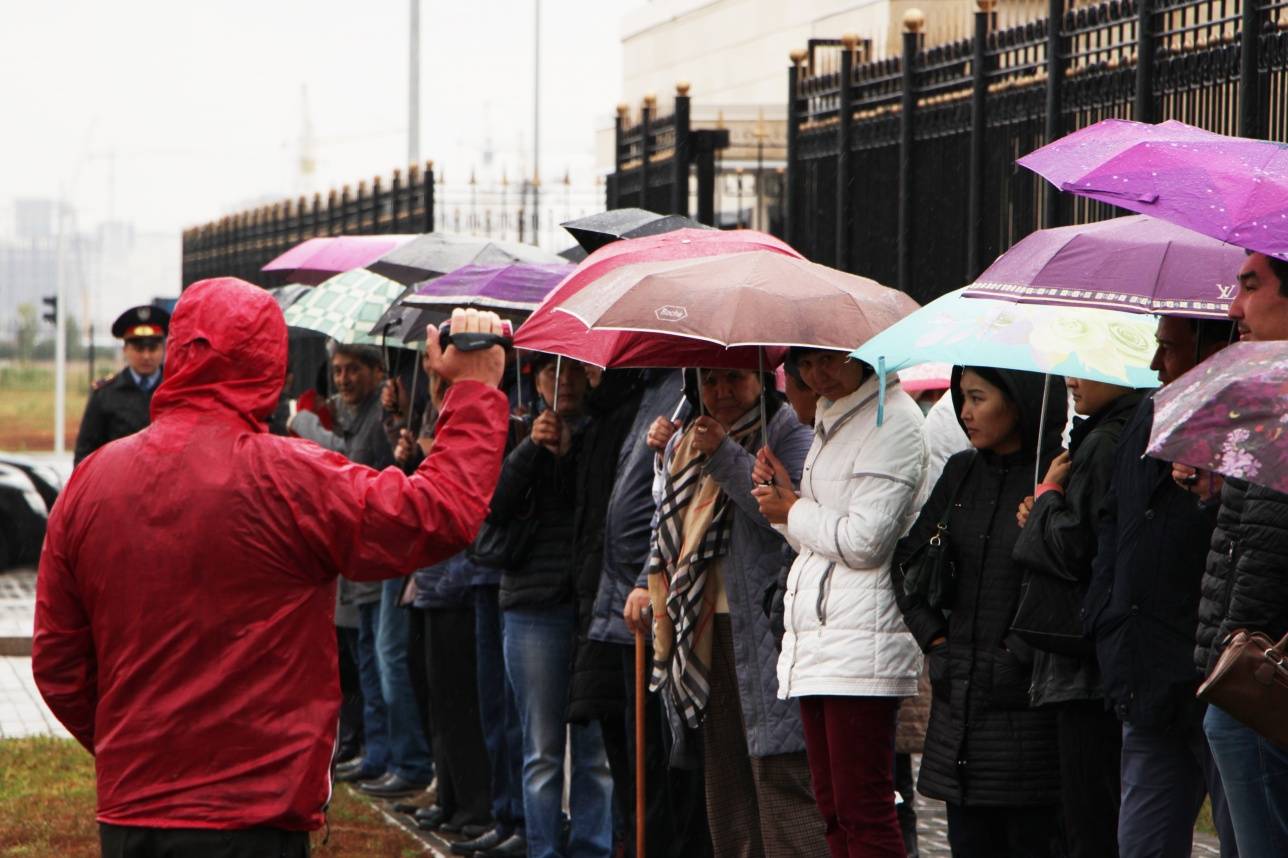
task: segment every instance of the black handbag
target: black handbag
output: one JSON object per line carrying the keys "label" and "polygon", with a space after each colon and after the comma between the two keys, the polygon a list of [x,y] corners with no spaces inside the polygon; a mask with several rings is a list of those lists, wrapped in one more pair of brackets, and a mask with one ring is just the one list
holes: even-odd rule
{"label": "black handbag", "polygon": [[467,555],[471,560],[480,565],[512,572],[519,567],[529,554],[536,535],[538,524],[533,493],[529,490],[524,513],[502,521],[496,521],[491,517],[485,520],[475,540],[467,550]]}
{"label": "black handbag", "polygon": [[900,567],[904,580],[904,590],[909,595],[922,595],[930,607],[942,610],[951,608],[955,600],[957,585],[956,564],[950,556],[946,538],[949,533],[949,520],[960,492],[974,466],[978,453],[973,451],[970,465],[955,486],[934,533],[927,542],[918,548]]}

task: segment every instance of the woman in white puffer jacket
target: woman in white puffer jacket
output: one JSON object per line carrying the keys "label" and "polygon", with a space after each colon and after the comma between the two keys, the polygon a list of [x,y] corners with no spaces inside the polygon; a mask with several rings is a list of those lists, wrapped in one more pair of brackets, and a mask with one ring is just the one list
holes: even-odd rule
{"label": "woman in white puffer jacket", "polygon": [[785,630],[778,668],[779,696],[799,699],[816,801],[825,820],[832,857],[903,856],[903,844],[895,812],[892,768],[896,714],[901,698],[915,695],[922,661],[919,647],[905,626],[895,596],[889,568],[894,548],[913,522],[926,496],[927,451],[921,411],[890,374],[883,401],[875,370],[836,351],[793,349],[791,356],[805,382],[820,395],[813,441],[801,476],[799,497],[771,452],[764,453],[755,478],[764,483],[772,473],[774,484],[755,490],[764,515],[782,531],[798,555],[790,571],[784,602]]}

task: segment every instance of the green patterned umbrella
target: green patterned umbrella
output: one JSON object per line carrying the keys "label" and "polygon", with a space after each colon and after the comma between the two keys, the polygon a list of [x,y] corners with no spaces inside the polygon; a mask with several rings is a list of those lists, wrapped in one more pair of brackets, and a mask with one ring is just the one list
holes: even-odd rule
{"label": "green patterned umbrella", "polygon": [[370,334],[372,328],[393,303],[408,289],[395,281],[365,269],[355,269],[332,277],[312,289],[285,310],[285,319],[288,326],[307,329],[324,334],[343,344],[358,345],[384,345],[379,334]]}

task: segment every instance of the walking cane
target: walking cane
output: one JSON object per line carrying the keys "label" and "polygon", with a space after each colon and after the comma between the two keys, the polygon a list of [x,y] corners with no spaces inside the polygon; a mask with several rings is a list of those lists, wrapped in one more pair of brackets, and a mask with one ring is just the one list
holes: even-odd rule
{"label": "walking cane", "polygon": [[645,684],[644,677],[646,666],[644,634],[642,630],[636,629],[635,634],[635,794],[636,854],[637,858],[645,858],[645,786],[646,780],[644,762],[645,729],[644,724],[645,698]]}

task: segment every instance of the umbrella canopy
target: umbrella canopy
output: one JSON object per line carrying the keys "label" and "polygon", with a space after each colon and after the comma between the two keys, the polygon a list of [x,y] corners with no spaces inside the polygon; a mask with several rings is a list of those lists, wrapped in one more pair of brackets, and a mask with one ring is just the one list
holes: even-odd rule
{"label": "umbrella canopy", "polygon": [[588,253],[584,248],[579,245],[574,245],[564,250],[559,252],[558,256],[574,264],[579,263],[587,257]]}
{"label": "umbrella canopy", "polygon": [[807,346],[849,350],[918,308],[912,297],[871,280],[772,251],[760,250],[712,257],[639,263],[616,268],[596,280],[595,284],[562,302],[557,310],[575,316],[589,328],[676,335],[707,341],[725,347],[750,346]]}
{"label": "umbrella canopy", "polygon": [[410,306],[445,308],[449,310],[456,306],[471,306],[496,310],[512,310],[530,314],[557,285],[575,270],[575,266],[567,263],[551,263],[543,264],[515,263],[503,265],[470,265],[417,286],[401,303]]}
{"label": "umbrella canopy", "polygon": [[1220,135],[1171,120],[1156,125],[1109,119],[1072,133],[1019,159],[1018,163],[1043,176],[1061,190],[1160,218],[1237,246],[1288,259],[1288,145]]}
{"label": "umbrella canopy", "polygon": [[967,296],[1056,305],[1094,307],[1199,318],[1224,318],[1237,290],[1236,274],[1245,257],[1241,249],[1174,224],[1143,215],[1133,215],[1094,223],[1035,231],[1004,253],[965,291]]}
{"label": "umbrella canopy", "polygon": [[271,288],[267,290],[275,299],[280,308],[284,311],[312,290],[311,286],[303,284],[289,284],[281,287]]}
{"label": "umbrella canopy", "polygon": [[383,338],[369,333],[373,325],[381,316],[406,290],[401,284],[365,269],[359,268],[335,276],[315,287],[285,310],[286,325],[310,330],[324,334],[343,344],[384,345]]}
{"label": "umbrella canopy", "polygon": [[272,260],[260,269],[265,272],[288,271],[287,282],[316,285],[336,274],[365,266],[389,252],[415,238],[415,234],[390,234],[386,235],[348,235],[312,238],[304,241]]}
{"label": "umbrella canopy", "polygon": [[951,385],[952,365],[945,363],[925,363],[903,368],[898,371],[898,375],[901,385],[906,392],[912,393],[930,390],[947,390]]}
{"label": "umbrella canopy", "polygon": [[561,224],[587,252],[592,252],[610,243],[623,239],[633,239],[662,234],[680,229],[712,229],[707,226],[681,215],[665,215],[638,208],[623,208],[608,211],[565,222]]}
{"label": "umbrella canopy", "polygon": [[[604,367],[697,367],[757,369],[761,356],[758,348],[730,349],[680,336],[617,331],[590,330],[574,316],[556,310],[562,303],[617,268],[635,263],[697,258],[763,250],[799,258],[799,254],[788,245],[770,235],[751,230],[724,231],[684,229],[636,240],[609,244],[589,256],[574,272],[548,296],[516,333],[515,346],[524,349],[547,352]],[[776,355],[768,355],[771,364]]]}
{"label": "umbrella canopy", "polygon": [[1184,464],[1288,492],[1288,418],[1282,406],[1288,395],[1288,353],[1282,342],[1236,342],[1216,354],[1159,391],[1154,399],[1155,415],[1148,453],[1158,458]]}
{"label": "umbrella canopy", "polygon": [[452,309],[459,306],[489,309],[517,324],[527,317],[540,303],[576,267],[570,264],[543,264],[516,263],[507,265],[482,266],[471,265],[418,285],[379,320],[370,333],[386,332],[407,342],[423,338],[428,325],[438,323],[449,317]]}
{"label": "umbrella canopy", "polygon": [[924,363],[939,362],[957,365],[975,365],[1070,376],[1138,388],[1157,387],[1157,376],[1149,367],[1155,348],[1153,319],[1145,315],[1093,308],[1073,308],[966,298],[959,289],[928,304],[863,344],[851,356],[877,367],[883,359],[887,371]]}
{"label": "umbrella canopy", "polygon": [[405,285],[410,285],[434,278],[469,265],[500,265],[518,262],[541,264],[566,262],[557,255],[531,245],[458,234],[434,232],[421,235],[367,265],[368,269]]}

